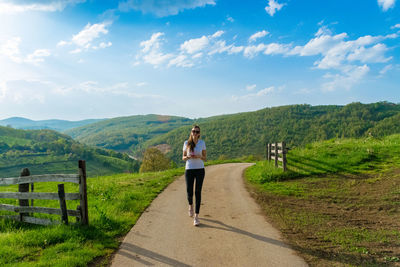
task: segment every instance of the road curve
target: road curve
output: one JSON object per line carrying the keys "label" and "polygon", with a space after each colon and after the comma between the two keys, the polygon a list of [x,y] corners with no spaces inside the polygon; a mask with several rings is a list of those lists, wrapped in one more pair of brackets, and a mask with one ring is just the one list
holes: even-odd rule
{"label": "road curve", "polygon": [[123,241],[118,251],[113,258],[111,266],[115,267],[138,266],[278,266],[307,266],[304,260],[296,255],[288,246],[281,241],[280,233],[271,226],[265,219],[260,208],[250,196],[244,186],[242,175],[245,168],[251,165],[246,163],[233,163],[207,167],[203,188],[202,203],[200,214],[201,225],[197,227],[193,226],[193,219],[188,216],[184,177],[179,178],[165,189],[142,215]]}

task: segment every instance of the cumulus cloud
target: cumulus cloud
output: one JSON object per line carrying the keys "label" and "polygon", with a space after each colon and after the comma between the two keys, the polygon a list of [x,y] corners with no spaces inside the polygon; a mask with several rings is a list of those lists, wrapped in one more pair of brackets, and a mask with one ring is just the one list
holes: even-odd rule
{"label": "cumulus cloud", "polygon": [[181,12],[187,9],[194,9],[200,7],[204,7],[208,5],[215,6],[215,0],[176,0],[174,1],[156,0],[149,1],[145,0],[129,0],[124,2],[119,3],[118,9],[123,12],[128,12],[132,10],[140,11],[145,14],[153,14],[158,17],[164,17],[172,15],[176,15]]}
{"label": "cumulus cloud", "polygon": [[32,11],[51,12],[60,11],[64,10],[68,5],[73,5],[85,2],[85,0],[58,0],[36,1],[23,1],[19,0],[7,1],[8,0],[0,2],[0,14],[4,13],[8,14],[12,14],[25,12]]}
{"label": "cumulus cloud", "polygon": [[109,31],[108,31],[107,27],[112,23],[108,21],[106,21],[101,23],[93,24],[88,23],[81,31],[74,35],[72,37],[70,41],[66,41],[62,40],[57,43],[57,47],[61,47],[73,45],[76,46],[74,50],[70,51],[70,53],[74,54],[91,49],[97,50],[98,49],[103,49],[111,46],[113,44],[110,42],[105,42],[103,41],[95,45],[95,41],[103,36],[107,35]]}
{"label": "cumulus cloud", "polygon": [[249,37],[249,42],[253,42],[257,40],[259,38],[261,38],[267,35],[268,33],[269,35],[269,32],[264,30],[262,31],[257,32]]}
{"label": "cumulus cloud", "polygon": [[342,74],[330,75],[325,75],[325,79],[329,79],[332,81],[327,82],[322,85],[322,90],[325,91],[332,91],[343,88],[347,90],[349,90],[357,84],[361,82],[371,69],[366,65],[362,65],[364,66],[347,66],[347,70],[341,73]]}
{"label": "cumulus cloud", "polygon": [[378,0],[378,4],[382,9],[383,11],[387,11],[389,9],[394,7],[396,0]]}
{"label": "cumulus cloud", "polygon": [[268,3],[268,4],[265,8],[266,12],[271,16],[273,16],[276,12],[277,11],[281,10],[285,4],[279,4],[277,1],[273,0],[269,0]]}
{"label": "cumulus cloud", "polygon": [[[237,101],[249,100],[254,98],[258,98],[266,96],[274,92],[275,91],[275,87],[273,86],[271,86],[258,91],[254,93],[250,93],[245,95],[239,96],[234,95],[232,96],[232,100]],[[253,89],[250,90],[252,90],[256,87],[253,84],[249,86]],[[254,86],[254,88],[252,88],[253,86]]]}
{"label": "cumulus cloud", "polygon": [[174,56],[171,53],[165,54],[161,51],[161,44],[163,40],[162,35],[163,37],[164,33],[158,32],[153,34],[149,40],[143,41],[140,44],[141,47],[143,47],[141,51],[137,56],[136,58],[138,61],[142,60],[146,63],[150,64],[156,67],[171,59]]}
{"label": "cumulus cloud", "polygon": [[186,52],[190,54],[193,54],[202,50],[209,45],[209,38],[205,36],[200,37],[202,38],[191,39],[187,41],[184,42],[180,47],[181,50]]}
{"label": "cumulus cloud", "polygon": [[400,22],[399,24],[394,25],[390,28],[393,29],[400,29]]}
{"label": "cumulus cloud", "polygon": [[41,62],[43,62],[45,57],[49,57],[51,54],[49,50],[47,49],[38,49],[36,50],[32,53],[25,56],[21,53],[20,48],[21,38],[19,37],[15,37],[7,41],[3,44],[0,44],[0,55],[2,55],[8,58],[12,61],[16,63],[26,63],[37,64]]}

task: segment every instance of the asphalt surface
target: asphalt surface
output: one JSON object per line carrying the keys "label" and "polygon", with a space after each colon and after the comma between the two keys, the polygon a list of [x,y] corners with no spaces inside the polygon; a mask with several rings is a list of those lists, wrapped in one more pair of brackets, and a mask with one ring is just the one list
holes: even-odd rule
{"label": "asphalt surface", "polygon": [[307,266],[304,260],[295,254],[293,250],[281,241],[280,233],[267,222],[260,208],[250,196],[245,188],[242,175],[245,168],[251,165],[246,163],[227,164],[210,166],[206,168],[206,174],[203,186],[202,203],[200,213],[200,226],[193,226],[193,219],[187,215],[188,206],[186,198],[186,190],[184,177],[179,178],[165,189],[142,215],[123,241],[118,251],[113,258],[111,266],[115,267],[138,266],[296,266]]}

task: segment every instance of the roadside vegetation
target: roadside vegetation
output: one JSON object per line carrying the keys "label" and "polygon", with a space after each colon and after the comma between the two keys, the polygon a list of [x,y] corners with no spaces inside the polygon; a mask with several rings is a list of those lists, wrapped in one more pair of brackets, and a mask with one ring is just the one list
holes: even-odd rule
{"label": "roadside vegetation", "polygon": [[359,139],[343,139],[337,138],[321,142],[312,143],[302,148],[291,149],[287,156],[289,170],[284,173],[281,168],[275,168],[273,162],[262,161],[246,170],[246,175],[249,189],[260,204],[273,225],[280,229],[291,246],[312,266],[400,266],[400,135],[392,135],[381,138],[368,137]]}

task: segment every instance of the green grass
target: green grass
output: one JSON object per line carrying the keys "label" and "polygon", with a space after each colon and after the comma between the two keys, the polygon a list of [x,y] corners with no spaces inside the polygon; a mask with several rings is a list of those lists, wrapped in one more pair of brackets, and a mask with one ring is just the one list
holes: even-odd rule
{"label": "green grass", "polygon": [[[156,196],[170,183],[178,176],[183,174],[184,170],[180,168],[162,172],[138,174],[123,174],[88,178],[89,226],[85,227],[74,224],[74,218],[68,217],[72,223],[68,226],[64,225],[52,226],[41,226],[25,224],[8,220],[0,219],[0,266],[85,266],[98,257],[104,257],[104,262],[99,265],[106,265],[108,256],[119,246],[118,238],[126,234],[136,222],[140,215]],[[57,183],[35,183],[35,192],[57,192]],[[35,206],[60,207],[56,201],[35,200]],[[77,186],[66,182],[66,192],[77,192]],[[0,187],[2,192],[18,190],[16,186]],[[78,203],[73,201],[67,201],[67,209],[75,209]],[[38,217],[44,217],[59,220],[59,216],[49,215],[34,215]],[[15,204],[17,200],[1,200],[1,203]],[[0,214],[11,214],[4,211]]]}
{"label": "green grass", "polygon": [[287,180],[302,177],[335,173],[342,173],[356,174],[371,171],[375,172],[389,170],[393,164],[400,164],[400,135],[393,135],[380,139],[373,138],[353,139],[333,139],[322,142],[316,142],[308,145],[304,148],[289,150],[287,156],[288,172],[283,172],[282,168],[275,168],[273,162],[261,161],[257,163],[255,167],[249,168],[246,172],[250,182],[257,184],[264,184],[268,182]]}
{"label": "green grass", "polygon": [[312,266],[391,266],[400,261],[398,256],[400,252],[399,210],[400,182],[400,134],[382,138],[336,139],[310,144],[303,148],[298,148],[288,151],[288,171],[284,173],[281,168],[275,168],[273,162],[261,161],[246,170],[245,175],[254,195],[276,227],[280,229],[290,243],[307,261]]}

